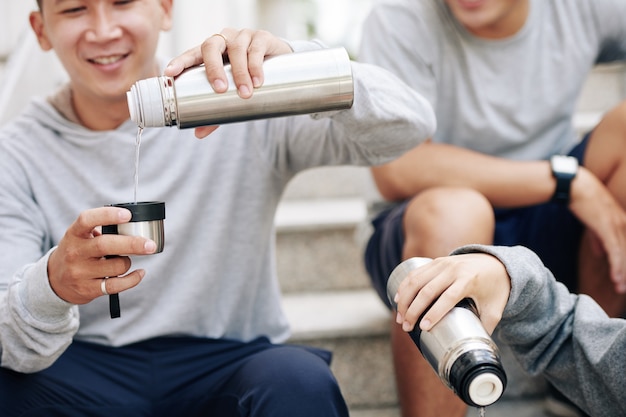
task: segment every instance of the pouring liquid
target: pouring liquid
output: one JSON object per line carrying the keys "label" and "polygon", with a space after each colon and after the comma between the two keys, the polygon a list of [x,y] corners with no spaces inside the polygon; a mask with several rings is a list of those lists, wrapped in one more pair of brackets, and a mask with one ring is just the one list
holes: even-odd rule
{"label": "pouring liquid", "polygon": [[133,202],[136,204],[138,200],[137,197],[138,193],[139,173],[139,159],[140,149],[143,127],[138,127],[136,138],[135,147],[135,155],[134,188],[134,197]]}
{"label": "pouring liquid", "polygon": [[485,417],[485,407],[479,407],[478,409],[479,413],[479,417]]}

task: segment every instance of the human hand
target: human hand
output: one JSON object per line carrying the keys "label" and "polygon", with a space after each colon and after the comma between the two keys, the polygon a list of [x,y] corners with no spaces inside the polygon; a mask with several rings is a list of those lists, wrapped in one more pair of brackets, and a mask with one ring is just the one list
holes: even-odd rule
{"label": "human hand", "polygon": [[[234,82],[237,87],[238,95],[243,98],[248,98],[252,96],[254,88],[260,87],[264,80],[262,65],[266,57],[294,52],[286,42],[266,31],[260,30],[224,28],[219,34],[215,34],[206,39],[202,44],[187,51],[172,60],[168,65],[165,71],[166,76],[178,76],[184,69],[204,63],[207,77],[215,92],[222,93],[228,90],[228,82],[224,68],[225,59],[230,63]],[[195,133],[198,138],[203,138],[215,130],[217,126],[197,127]]]}
{"label": "human hand", "polygon": [[626,293],[626,213],[604,184],[592,173],[584,167],[580,167],[577,175],[572,184],[569,208],[572,212],[595,236],[597,244],[594,246],[596,255],[606,255],[609,263],[611,280],[617,293]]}
{"label": "human hand", "polygon": [[421,330],[428,331],[464,298],[471,298],[475,302],[481,322],[490,335],[500,320],[508,299],[511,287],[510,279],[504,266],[495,256],[482,253],[472,253],[438,258],[410,272],[399,286],[395,301],[397,305],[396,323],[401,324],[404,331],[412,331],[422,313],[432,304],[419,324]]}
{"label": "human hand", "polygon": [[[52,289],[61,299],[74,304],[85,304],[100,296],[104,295],[101,288],[103,277],[111,277],[106,280],[106,289],[108,294],[115,294],[136,286],[146,274],[144,270],[135,270],[122,277],[131,267],[130,255],[145,255],[154,253],[157,245],[153,241],[142,237],[126,236],[111,234],[101,235],[101,225],[126,224],[131,218],[130,210],[113,207],[103,207],[83,211],[67,230],[57,247],[50,255],[48,263],[48,278]],[[121,255],[106,258],[112,255]]]}

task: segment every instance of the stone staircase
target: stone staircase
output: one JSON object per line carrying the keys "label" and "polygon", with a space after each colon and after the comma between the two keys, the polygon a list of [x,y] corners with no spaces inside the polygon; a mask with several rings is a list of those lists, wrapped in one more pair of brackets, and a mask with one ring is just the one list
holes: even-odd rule
{"label": "stone staircase", "polygon": [[[301,174],[289,185],[276,216],[278,273],[284,295],[284,306],[292,326],[291,343],[304,344],[325,348],[335,352],[332,367],[354,417],[399,417],[389,338],[389,325],[391,316],[371,288],[362,263],[361,248],[357,238],[359,226],[366,218],[366,203],[363,196],[368,182],[366,168],[346,167],[331,167],[312,170]],[[510,353],[504,346],[500,346],[509,381],[502,399],[485,411],[489,417],[538,417],[547,416],[543,409],[543,398],[547,383],[540,377],[531,378],[521,370]],[[584,133],[597,123],[604,111],[626,96],[626,70],[622,67],[611,66],[598,68],[590,78],[579,103],[579,113],[573,121],[579,133]],[[478,416],[478,411],[470,407],[466,417]]]}
{"label": "stone staircase", "polygon": [[[290,185],[276,217],[277,233],[277,258],[278,272],[284,295],[284,305],[292,326],[291,343],[304,344],[325,348],[334,352],[332,369],[339,381],[353,417],[399,417],[389,338],[390,314],[371,288],[362,264],[361,249],[356,236],[360,224],[366,217],[366,206],[361,191],[367,174],[364,168],[335,167],[318,169],[300,174]],[[488,409],[488,417],[542,417],[541,398],[545,385],[542,379],[526,377],[503,350],[509,382],[503,399]],[[477,415],[478,410],[468,409],[468,416]]]}

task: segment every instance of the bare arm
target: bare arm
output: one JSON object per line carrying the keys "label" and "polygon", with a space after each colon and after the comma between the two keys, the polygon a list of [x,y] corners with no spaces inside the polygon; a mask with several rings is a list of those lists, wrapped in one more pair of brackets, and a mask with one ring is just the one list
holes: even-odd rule
{"label": "bare arm", "polygon": [[468,187],[479,191],[488,198],[492,205],[500,207],[516,207],[541,203],[549,200],[556,186],[548,161],[516,161],[499,158],[450,145],[429,142],[425,142],[391,163],[372,168],[372,174],[381,194],[388,200],[398,200],[410,197],[428,188],[439,186],[459,186]]}
{"label": "bare arm", "polygon": [[[425,142],[390,163],[372,168],[373,177],[382,196],[389,200],[399,200],[409,198],[428,188],[449,186],[468,187],[481,192],[495,207],[512,208],[544,203],[550,200],[556,187],[556,181],[552,175],[549,161],[517,161],[500,158],[445,144]],[[611,268],[611,275],[617,292],[622,293],[626,292],[626,244],[626,213],[605,185],[587,168],[581,166],[571,186],[570,211],[598,238],[597,250],[607,254]]]}

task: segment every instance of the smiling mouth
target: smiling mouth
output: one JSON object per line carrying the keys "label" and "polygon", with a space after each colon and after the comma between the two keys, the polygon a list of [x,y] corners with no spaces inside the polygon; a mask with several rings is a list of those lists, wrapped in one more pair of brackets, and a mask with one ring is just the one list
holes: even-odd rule
{"label": "smiling mouth", "polygon": [[101,65],[108,65],[113,64],[120,61],[128,56],[128,54],[121,54],[119,55],[115,55],[99,57],[88,59],[89,62]]}

